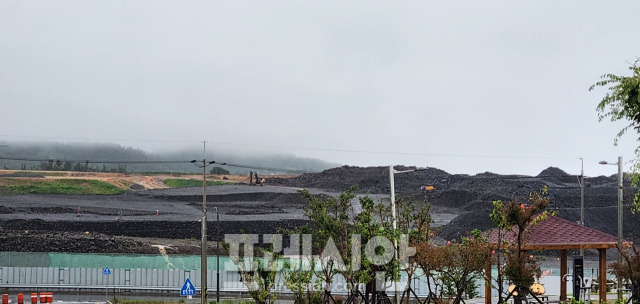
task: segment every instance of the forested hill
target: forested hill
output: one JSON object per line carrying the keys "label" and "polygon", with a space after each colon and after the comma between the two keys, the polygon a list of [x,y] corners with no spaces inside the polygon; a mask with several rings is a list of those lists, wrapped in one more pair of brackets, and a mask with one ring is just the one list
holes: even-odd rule
{"label": "forested hill", "polygon": [[[57,170],[123,172],[175,172],[194,173],[203,170],[188,161],[195,159],[200,161],[203,157],[202,150],[195,149],[154,154],[134,147],[127,147],[111,143],[87,143],[3,142],[0,146],[0,168],[4,169],[27,170]],[[237,153],[211,150],[207,155],[208,161],[212,161],[265,169],[246,168],[234,166],[219,166],[234,174],[244,174],[252,170],[263,174],[274,173],[286,173],[292,171],[318,172],[338,165],[315,159],[298,157],[292,154],[278,153],[261,154]],[[280,171],[270,169],[286,169]]]}

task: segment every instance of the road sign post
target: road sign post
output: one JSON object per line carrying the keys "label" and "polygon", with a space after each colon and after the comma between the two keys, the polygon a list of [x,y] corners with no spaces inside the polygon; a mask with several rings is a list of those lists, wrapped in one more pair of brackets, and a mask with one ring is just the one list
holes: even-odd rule
{"label": "road sign post", "polygon": [[181,289],[180,290],[180,295],[183,296],[191,296],[196,295],[196,290],[194,286],[191,282],[189,278],[186,278],[186,279]]}
{"label": "road sign post", "polygon": [[111,273],[111,271],[107,265],[103,271],[103,275],[108,276],[106,277],[105,290],[105,300],[108,301],[108,285],[109,281],[108,277]]}

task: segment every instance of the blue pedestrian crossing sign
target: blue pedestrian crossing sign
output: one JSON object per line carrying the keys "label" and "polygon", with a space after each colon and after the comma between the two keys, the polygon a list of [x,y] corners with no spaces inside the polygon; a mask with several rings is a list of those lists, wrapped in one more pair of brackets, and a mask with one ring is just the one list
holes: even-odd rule
{"label": "blue pedestrian crossing sign", "polygon": [[186,278],[185,282],[182,287],[180,291],[180,295],[183,296],[191,296],[196,295],[196,290],[189,278]]}
{"label": "blue pedestrian crossing sign", "polygon": [[106,267],[105,268],[103,272],[103,275],[110,275],[111,273],[111,271],[108,266]]}

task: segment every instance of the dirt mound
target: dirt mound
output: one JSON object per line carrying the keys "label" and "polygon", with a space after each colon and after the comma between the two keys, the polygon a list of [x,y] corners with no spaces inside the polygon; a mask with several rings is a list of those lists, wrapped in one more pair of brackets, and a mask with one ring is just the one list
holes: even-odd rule
{"label": "dirt mound", "polygon": [[[549,209],[563,210],[567,219],[575,220],[576,208],[580,208],[580,185],[578,176],[573,176],[556,167],[549,167],[536,176],[512,175],[503,175],[487,172],[473,176],[465,175],[451,175],[444,171],[434,168],[395,175],[396,193],[402,197],[409,197],[419,201],[426,199],[434,206],[445,207],[460,212],[460,216],[447,225],[443,231],[445,238],[457,237],[474,228],[484,230],[492,228],[493,224],[489,220],[488,215],[493,207],[492,202],[498,200],[506,201],[517,200],[525,204],[530,193],[547,187],[551,200]],[[388,167],[371,167],[365,168],[344,166],[313,174],[306,174],[296,178],[284,179],[268,179],[266,183],[305,188],[319,188],[334,191],[341,191],[353,185],[358,185],[358,192],[389,194]],[[611,218],[615,218],[615,214],[609,214],[608,208],[615,205],[617,195],[616,177],[601,177],[585,178],[585,212],[594,228],[609,233],[615,234],[615,228],[611,224]],[[637,189],[627,180],[625,184],[625,202],[630,203]],[[625,224],[625,231],[640,236],[640,227]],[[395,166],[398,171],[415,169],[415,167],[407,167]],[[428,191],[420,189],[425,185],[433,185],[435,189]],[[478,214],[487,214],[487,216],[478,216]]]}
{"label": "dirt mound", "polygon": [[556,167],[550,167],[542,171],[538,174],[538,177],[550,176],[557,177],[566,177],[570,176],[569,174],[562,170]]}
{"label": "dirt mound", "polygon": [[[310,173],[291,178],[267,178],[265,182],[269,185],[278,185],[305,188],[316,188],[340,192],[355,186],[358,193],[389,193],[389,167],[364,167],[344,166],[326,170],[319,173]],[[437,184],[440,180],[449,178],[449,173],[442,170],[434,168],[422,168],[399,166],[394,167],[396,171],[417,170],[413,172],[409,172],[395,175],[395,181],[396,191],[414,192],[419,191],[420,187],[430,184]]]}
{"label": "dirt mound", "polygon": [[0,236],[0,243],[3,244],[3,248],[9,248],[13,251],[24,252],[56,252],[79,253],[157,253],[157,249],[143,243],[124,238],[120,238],[102,234],[79,232],[46,231],[40,230],[5,230]]}

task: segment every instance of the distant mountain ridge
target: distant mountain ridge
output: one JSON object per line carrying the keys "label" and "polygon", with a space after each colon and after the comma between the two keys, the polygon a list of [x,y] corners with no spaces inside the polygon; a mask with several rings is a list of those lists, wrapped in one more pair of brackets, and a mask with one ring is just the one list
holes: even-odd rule
{"label": "distant mountain ridge", "polygon": [[[194,173],[202,172],[201,169],[188,162],[193,159],[202,160],[202,150],[195,149],[176,152],[156,153],[150,153],[138,148],[123,146],[111,143],[79,143],[39,142],[3,142],[3,146],[0,150],[0,168],[19,170],[19,169],[32,170],[41,169],[41,162],[25,160],[30,159],[59,161],[61,166],[67,161],[83,164],[88,161],[89,171],[95,171],[121,169],[126,165],[127,172],[161,172]],[[337,166],[338,165],[317,159],[306,158],[284,153],[268,153],[256,154],[213,150],[207,154],[216,156],[207,160],[219,163],[231,163],[251,167],[280,169],[293,171],[316,172]],[[279,173],[274,170],[233,167],[214,164],[225,168],[233,174],[244,174],[250,171],[256,171],[262,174]],[[184,163],[159,163],[164,161],[184,161]],[[1,159],[3,158],[10,158],[22,160]],[[129,163],[142,161],[146,163]]]}

